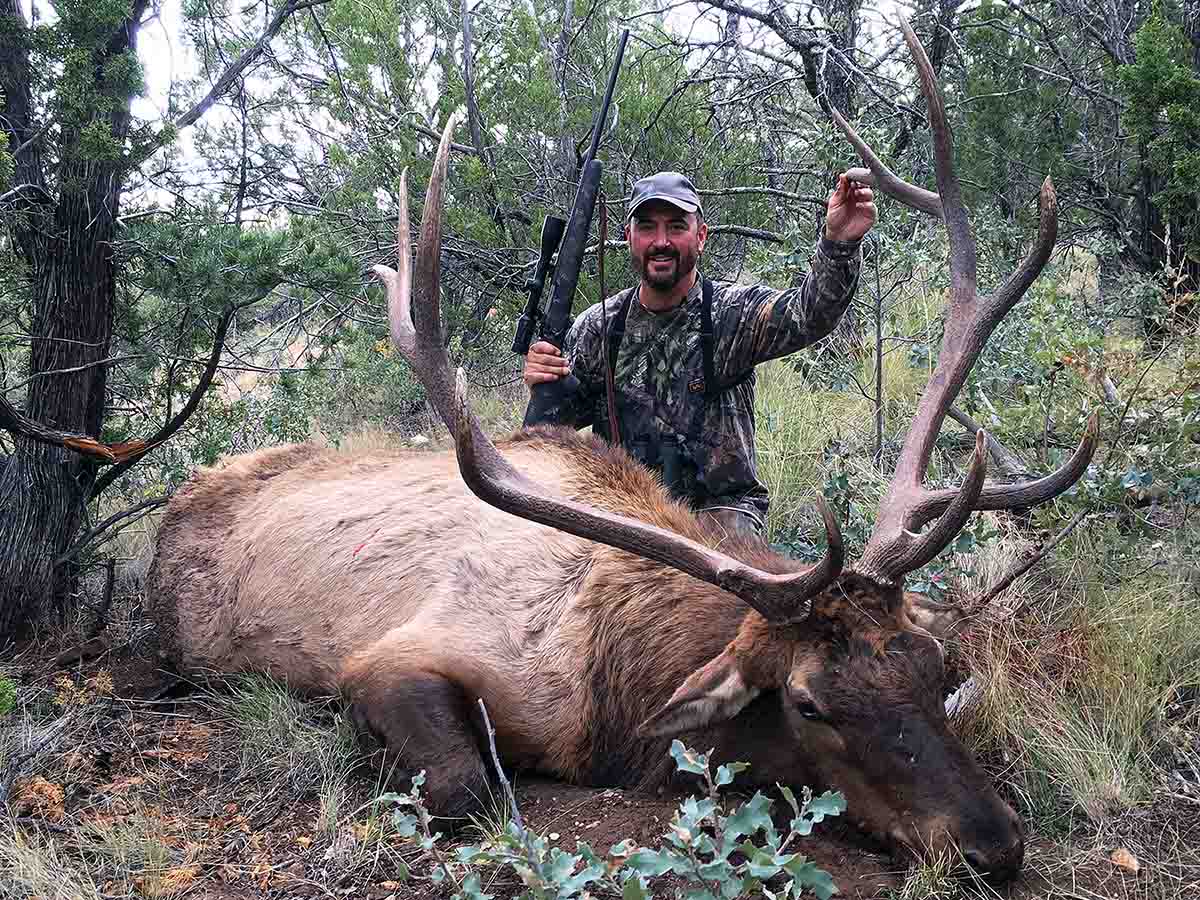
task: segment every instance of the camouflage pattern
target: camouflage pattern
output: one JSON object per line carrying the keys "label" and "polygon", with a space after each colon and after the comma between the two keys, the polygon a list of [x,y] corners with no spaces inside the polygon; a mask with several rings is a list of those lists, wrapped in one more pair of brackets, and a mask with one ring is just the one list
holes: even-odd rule
{"label": "camouflage pattern", "polygon": [[[831,332],[856,291],[861,262],[858,242],[837,242],[822,238],[802,285],[787,290],[717,281],[713,283],[714,368],[720,384],[746,379],[710,399],[704,395],[701,341],[701,286],[699,278],[681,305],[665,313],[649,312],[634,299],[629,309],[614,375],[618,425],[623,447],[659,473],[672,492],[700,510],[735,510],[750,516],[761,528],[768,506],[767,490],[758,477],[755,456],[754,366],[803,348]],[[589,426],[610,440],[605,384],[601,305],[596,303],[578,316],[567,336],[564,349],[582,389],[565,400],[554,420],[580,428]],[[610,331],[628,291],[610,297],[604,305]]]}

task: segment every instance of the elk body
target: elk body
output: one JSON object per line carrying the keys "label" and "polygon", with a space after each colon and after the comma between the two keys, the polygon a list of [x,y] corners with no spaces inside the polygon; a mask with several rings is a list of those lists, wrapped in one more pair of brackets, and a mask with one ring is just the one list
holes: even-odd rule
{"label": "elk body", "polygon": [[860,175],[894,196],[945,219],[950,238],[952,294],[938,367],[922,399],[862,561],[844,570],[838,524],[825,512],[828,552],[814,568],[777,555],[756,539],[731,536],[669,498],[655,477],[620,450],[565,429],[535,428],[493,446],[471,414],[443,349],[438,303],[441,196],[449,149],[448,126],[428,188],[415,274],[411,270],[406,191],[401,190],[399,271],[375,267],[387,287],[394,339],[455,436],[457,454],[373,453],[351,456],[305,446],[260,451],[199,474],[174,497],[163,522],[149,586],[151,607],[176,665],[189,672],[268,672],[302,691],[345,694],[357,721],[380,736],[410,770],[426,768],[429,799],[439,814],[462,817],[488,797],[488,774],[474,701],[485,700],[504,763],[587,785],[651,786],[668,774],[666,747],[673,735],[750,765],[756,781],[841,789],[851,817],[868,832],[924,855],[955,845],[981,872],[1004,879],[1020,869],[1024,850],[1020,822],[948,727],[942,701],[943,660],[937,627],[955,615],[923,605],[903,590],[903,576],[930,561],[959,531],[973,510],[1029,506],[1061,493],[1083,473],[1094,447],[1094,424],[1071,460],[1050,476],[1020,485],[985,485],[982,431],[963,487],[932,491],[921,484],[941,422],[989,334],[1045,264],[1055,237],[1053,190],[1043,188],[1041,230],[1027,260],[991,298],[976,297],[973,244],[950,161],[949,135],[928,60],[905,24],[921,75],[936,145],[939,194],[925,193],[896,179],[844,123],[840,123],[871,168]]}

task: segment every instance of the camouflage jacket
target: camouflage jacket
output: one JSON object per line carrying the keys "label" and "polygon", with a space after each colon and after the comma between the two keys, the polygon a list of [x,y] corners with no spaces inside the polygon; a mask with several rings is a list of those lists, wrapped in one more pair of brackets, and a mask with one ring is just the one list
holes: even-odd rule
{"label": "camouflage jacket", "polygon": [[[660,474],[672,492],[698,508],[734,507],[764,522],[769,499],[755,467],[754,365],[801,349],[831,332],[856,291],[861,259],[857,243],[820,239],[810,270],[799,287],[780,291],[763,286],[713,282],[714,371],[720,384],[740,383],[710,398],[703,391],[703,363],[700,337],[702,292],[700,278],[681,305],[663,314],[648,311],[632,297],[614,371],[617,422],[623,447]],[[565,341],[565,352],[582,387],[561,406],[556,420],[580,428],[588,426],[610,440],[600,304],[594,304],[577,317]],[[637,287],[613,296],[605,303],[609,332],[625,297]]]}

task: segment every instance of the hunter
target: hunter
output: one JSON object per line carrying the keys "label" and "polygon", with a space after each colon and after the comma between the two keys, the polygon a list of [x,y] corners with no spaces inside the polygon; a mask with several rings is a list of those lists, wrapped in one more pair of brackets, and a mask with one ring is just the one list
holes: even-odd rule
{"label": "hunter", "polygon": [[[556,418],[560,424],[587,427],[613,442],[610,421],[615,420],[620,445],[659,474],[672,493],[699,511],[707,511],[731,528],[763,534],[769,499],[755,465],[754,366],[790,354],[831,333],[856,292],[861,262],[860,243],[877,219],[872,190],[842,174],[828,199],[824,233],[817,244],[810,269],[798,287],[784,290],[712,280],[699,274],[698,265],[708,234],[701,200],[690,178],[675,172],[660,172],[635,182],[626,218],[625,233],[639,284],[588,308],[576,318],[565,340],[565,354],[547,341],[535,342],[527,355],[523,378],[529,387],[574,373],[581,389],[564,401]],[[610,419],[605,367],[612,365],[615,413]],[[608,335],[606,359],[602,331],[606,322]]]}

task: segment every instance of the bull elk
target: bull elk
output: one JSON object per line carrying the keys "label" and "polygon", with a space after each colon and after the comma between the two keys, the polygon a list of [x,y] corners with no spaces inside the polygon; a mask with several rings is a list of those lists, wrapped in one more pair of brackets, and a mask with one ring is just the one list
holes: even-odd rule
{"label": "bull elk", "polygon": [[493,445],[473,416],[443,348],[439,308],[441,210],[452,126],[445,129],[427,191],[414,268],[410,256],[406,185],[400,192],[397,269],[374,267],[386,287],[393,338],[455,438],[456,454],[376,450],[349,456],[308,445],[266,449],[200,472],[174,496],[163,521],[149,580],[149,603],[175,665],[188,672],[266,672],[302,691],[344,694],[358,724],[379,736],[409,770],[426,769],[428,800],[439,815],[458,818],[480,808],[489,780],[474,701],[484,699],[504,764],[586,785],[646,787],[665,777],[668,739],[685,733],[720,759],[748,760],[753,781],[840,788],[851,817],[869,833],[922,855],[957,846],[975,868],[997,880],[1014,876],[1023,862],[1022,824],[948,726],[940,692],[944,673],[941,629],[959,614],[936,611],[903,589],[904,575],[928,563],[955,537],[973,510],[1027,507],[1057,496],[1080,477],[1095,449],[1095,419],[1070,461],[1050,476],[1018,485],[986,484],[982,432],[961,488],[926,489],[923,479],[940,425],[991,332],[1041,271],[1056,239],[1056,202],[1049,179],[1041,190],[1040,230],[1028,257],[991,297],[976,296],[976,249],[951,162],[951,138],[933,71],[907,22],[903,32],[917,63],[935,143],[938,194],[899,181],[840,117],[839,124],[871,169],[858,174],[895,198],[943,218],[949,235],[951,284],[943,345],[861,560],[845,569],[839,525],[822,506],[828,550],[814,567],[777,555],[758,539],[732,536],[669,497],[655,476],[622,451],[568,429],[538,426]]}

